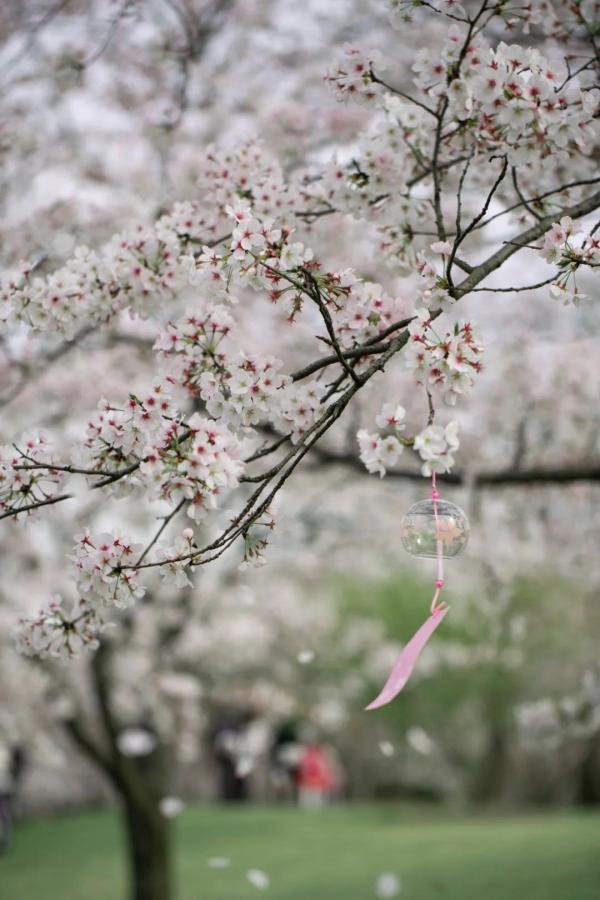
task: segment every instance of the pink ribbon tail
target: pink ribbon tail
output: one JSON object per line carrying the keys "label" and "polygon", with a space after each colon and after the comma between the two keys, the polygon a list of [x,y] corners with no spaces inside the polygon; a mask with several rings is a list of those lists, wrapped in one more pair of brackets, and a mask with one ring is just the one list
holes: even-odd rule
{"label": "pink ribbon tail", "polygon": [[449,609],[444,604],[433,610],[431,614],[406,645],[402,651],[391,672],[382,690],[375,700],[365,708],[369,711],[382,707],[392,701],[406,684],[422,651],[430,637],[445,617]]}

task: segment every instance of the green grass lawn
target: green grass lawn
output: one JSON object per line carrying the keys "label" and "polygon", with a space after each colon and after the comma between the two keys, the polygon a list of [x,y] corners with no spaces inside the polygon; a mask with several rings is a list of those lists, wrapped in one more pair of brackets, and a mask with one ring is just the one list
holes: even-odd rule
{"label": "green grass lawn", "polygon": [[[313,814],[292,809],[195,807],[186,811],[177,822],[179,900],[242,900],[262,895],[277,900],[367,900],[374,897],[374,882],[381,872],[396,872],[402,880],[401,900],[598,900],[600,896],[600,813],[533,814],[522,817],[461,817],[431,809],[419,810],[398,806],[344,806]],[[125,879],[117,817],[109,812],[66,815],[50,820],[21,823],[11,852],[0,859],[0,900],[118,900],[125,896]],[[261,892],[246,880],[245,873],[250,868],[265,870],[271,879],[270,888]],[[208,867],[207,859],[218,856],[230,858],[231,866],[221,871]]]}

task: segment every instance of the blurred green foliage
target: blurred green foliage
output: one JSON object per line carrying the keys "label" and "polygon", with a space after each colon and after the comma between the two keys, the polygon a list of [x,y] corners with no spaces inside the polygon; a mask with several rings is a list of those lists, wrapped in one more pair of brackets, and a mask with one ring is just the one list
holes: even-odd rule
{"label": "blurred green foliage", "polygon": [[[515,739],[518,705],[544,699],[557,703],[580,689],[585,670],[596,665],[600,623],[589,610],[590,595],[580,583],[547,572],[500,582],[491,575],[467,595],[445,591],[444,597],[452,609],[433,637],[407,686],[394,702],[370,716],[402,741],[410,728],[422,728],[436,743],[432,767],[445,764],[455,792],[479,802],[520,799],[553,799],[554,784],[550,783],[535,797],[527,796],[527,773],[520,764]],[[382,624],[387,640],[406,642],[427,616],[432,592],[431,584],[401,573],[380,581],[360,582],[341,579],[334,587],[343,616],[377,620]],[[378,692],[382,684],[369,680],[362,699],[367,703]],[[402,775],[406,775],[408,763],[404,757]],[[523,785],[516,783],[518,766]]]}

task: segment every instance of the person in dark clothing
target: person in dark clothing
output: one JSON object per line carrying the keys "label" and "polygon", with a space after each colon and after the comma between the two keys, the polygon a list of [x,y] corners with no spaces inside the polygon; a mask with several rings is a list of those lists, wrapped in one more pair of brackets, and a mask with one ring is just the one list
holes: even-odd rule
{"label": "person in dark clothing", "polygon": [[0,853],[7,850],[10,845],[12,836],[13,803],[15,791],[21,776],[25,761],[25,754],[22,746],[17,744],[12,746],[0,741]]}

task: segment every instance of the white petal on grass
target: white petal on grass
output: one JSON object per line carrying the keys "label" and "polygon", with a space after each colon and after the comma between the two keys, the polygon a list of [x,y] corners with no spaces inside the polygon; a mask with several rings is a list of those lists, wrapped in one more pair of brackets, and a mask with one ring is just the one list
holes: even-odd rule
{"label": "white petal on grass", "polygon": [[269,888],[270,884],[270,878],[265,872],[257,869],[252,869],[247,871],[246,876],[249,882],[257,889],[262,890]]}
{"label": "white petal on grass", "polygon": [[180,798],[172,796],[168,796],[160,799],[159,807],[161,814],[166,818],[173,818],[182,812],[184,805]]}
{"label": "white petal on grass", "polygon": [[212,857],[207,860],[207,865],[212,868],[217,869],[224,869],[228,868],[231,864],[231,859],[224,857]]}
{"label": "white petal on grass", "polygon": [[300,664],[306,665],[310,663],[315,659],[315,655],[314,651],[306,649],[308,650],[303,650],[298,653],[297,659]]}
{"label": "white petal on grass", "polygon": [[382,900],[386,898],[393,898],[399,895],[401,888],[401,882],[398,876],[393,873],[382,873],[377,879],[375,885],[375,895]]}
{"label": "white petal on grass", "polygon": [[393,744],[389,741],[381,741],[379,744],[379,748],[382,755],[389,758],[395,755],[395,748]]}

